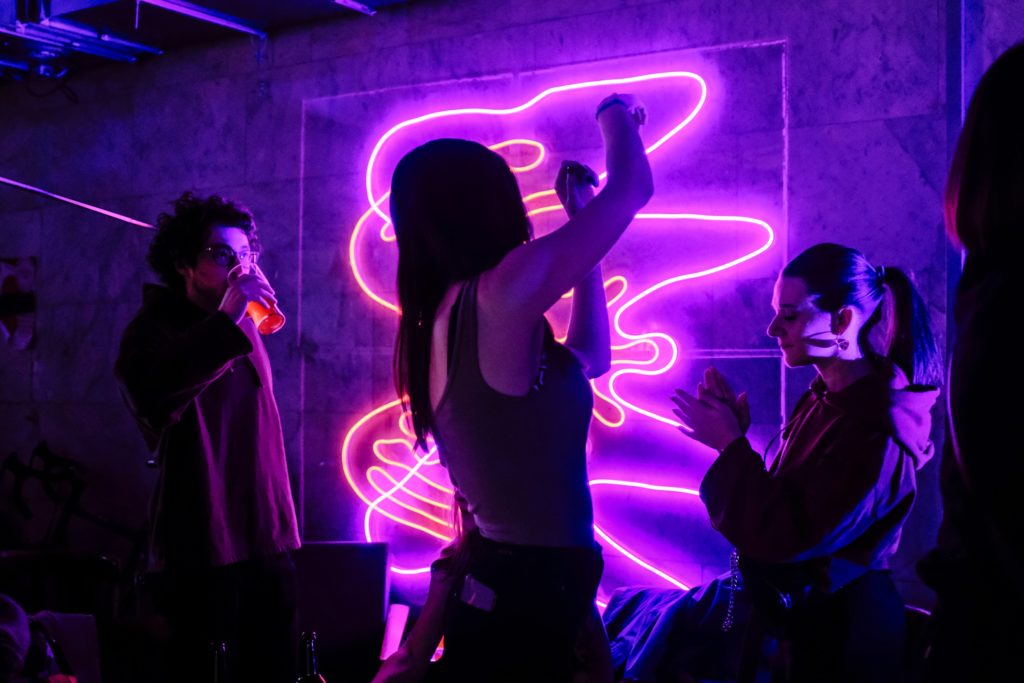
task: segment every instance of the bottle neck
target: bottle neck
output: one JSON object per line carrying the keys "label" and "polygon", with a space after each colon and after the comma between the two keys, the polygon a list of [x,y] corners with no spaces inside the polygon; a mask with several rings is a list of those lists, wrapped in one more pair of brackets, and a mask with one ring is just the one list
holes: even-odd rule
{"label": "bottle neck", "polygon": [[227,683],[226,666],[226,644],[222,642],[213,644],[213,679],[214,683]]}
{"label": "bottle neck", "polygon": [[305,658],[304,667],[304,672],[306,676],[314,676],[319,674],[316,651],[316,638],[315,636],[304,639],[304,654]]}

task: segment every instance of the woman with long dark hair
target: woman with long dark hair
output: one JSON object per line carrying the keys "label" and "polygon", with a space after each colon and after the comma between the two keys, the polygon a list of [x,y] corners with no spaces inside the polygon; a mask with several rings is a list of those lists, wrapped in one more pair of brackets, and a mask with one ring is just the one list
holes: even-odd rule
{"label": "woman with long dark hair", "polygon": [[932,455],[930,411],[937,397],[940,366],[924,304],[906,274],[896,267],[873,267],[859,251],[835,244],[819,244],[804,251],[785,266],[776,284],[772,303],[776,314],[768,328],[789,367],[813,366],[818,374],[783,428],[779,453],[767,462],[743,436],[751,420],[745,393],[736,398],[722,375],[709,369],[695,396],[679,389],[674,399],[684,434],[720,452],[699,487],[713,526],[737,548],[737,578],[753,607],[754,623],[789,640],[793,681],[905,681],[904,606],[889,574],[887,561],[895,551],[916,494],[916,472]]}
{"label": "woman with long dark hair", "polygon": [[1012,339],[1013,320],[1022,292],[1018,261],[1024,241],[1024,43],[1017,43],[996,60],[982,78],[972,98],[949,173],[945,204],[946,226],[952,240],[966,251],[954,312],[956,333],[949,371],[947,430],[941,476],[944,514],[937,546],[919,565],[919,573],[938,595],[926,675],[928,681],[1002,680],[1006,671],[1018,670],[1024,635],[1024,520],[1019,503],[1024,483],[1024,454],[1015,425],[1021,414],[1021,363],[1006,359],[1007,339]]}
{"label": "woman with long dark hair", "polygon": [[[553,233],[534,239],[515,177],[502,157],[475,142],[437,139],[413,150],[399,162],[392,180],[391,211],[399,247],[398,286],[401,316],[395,354],[396,385],[409,411],[419,447],[432,437],[477,529],[465,539],[465,566],[460,568],[446,609],[444,666],[450,681],[566,681],[572,679],[573,646],[592,607],[603,565],[592,531],[592,508],[586,472],[585,447],[593,400],[587,379],[605,373],[610,363],[608,320],[599,263],[653,193],[650,169],[638,131],[645,115],[636,97],[614,94],[599,105],[596,118],[606,146],[607,183],[596,196],[586,188],[598,178],[581,164],[564,164],[555,187],[571,219]],[[572,288],[574,293],[566,344],[556,343],[544,313]]]}

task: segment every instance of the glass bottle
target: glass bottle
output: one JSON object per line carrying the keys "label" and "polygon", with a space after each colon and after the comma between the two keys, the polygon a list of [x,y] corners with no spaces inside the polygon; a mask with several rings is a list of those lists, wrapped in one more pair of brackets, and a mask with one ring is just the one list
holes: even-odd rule
{"label": "glass bottle", "polygon": [[303,653],[303,673],[296,679],[296,683],[326,683],[325,679],[319,674],[316,647],[317,634],[314,632],[302,633],[301,640],[301,645]]}

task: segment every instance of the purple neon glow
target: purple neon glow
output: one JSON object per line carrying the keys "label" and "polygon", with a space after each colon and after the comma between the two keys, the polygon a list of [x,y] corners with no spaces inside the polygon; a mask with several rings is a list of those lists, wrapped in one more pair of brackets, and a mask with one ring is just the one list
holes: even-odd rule
{"label": "purple neon glow", "polygon": [[618,335],[636,344],[648,342],[656,352],[648,362],[631,363],[635,365],[652,365],[658,361],[659,354],[658,345],[652,341],[660,338],[671,350],[671,357],[660,367],[649,369],[634,367],[613,371],[608,380],[609,393],[622,406],[639,414],[672,427],[684,426],[676,420],[641,407],[625,399],[615,388],[615,382],[622,377],[631,375],[654,376],[664,374],[675,365],[679,355],[678,346],[673,338],[667,334],[655,332],[639,334],[631,334],[622,327],[622,315],[637,303],[670,285],[715,274],[749,261],[768,250],[775,241],[774,231],[769,224],[759,219],[741,216],[713,216],[701,214],[650,213],[637,215],[637,219],[668,220],[673,219],[677,220],[686,219],[715,222],[736,222],[756,225],[766,231],[766,241],[756,249],[728,262],[695,272],[682,274],[667,278],[647,288],[621,305],[613,316],[613,326]]}
{"label": "purple neon glow", "polygon": [[[384,221],[390,221],[389,217],[380,209],[380,203],[384,199],[375,199],[372,178],[378,155],[387,141],[401,130],[431,120],[468,115],[506,116],[523,112],[549,97],[558,93],[593,88],[605,88],[664,79],[691,79],[699,85],[701,92],[697,102],[691,111],[667,133],[647,148],[647,153],[651,154],[662,146],[689,124],[700,112],[707,98],[707,86],[703,78],[696,73],[682,71],[653,73],[630,77],[580,82],[548,88],[522,104],[504,109],[484,108],[467,108],[446,110],[427,114],[403,121],[385,132],[373,147],[366,169],[366,198],[373,211]],[[603,172],[599,175],[603,179],[607,174]]]}
{"label": "purple neon glow", "polygon": [[[765,234],[757,245],[729,255],[724,261],[692,267],[689,272],[674,272],[625,299],[629,282],[621,274],[610,277],[604,285],[618,287],[608,298],[614,332],[621,341],[613,345],[613,371],[602,381],[608,383],[603,393],[594,382],[596,420],[613,429],[624,425],[627,414],[671,427],[681,426],[676,420],[623,393],[620,380],[633,376],[649,378],[665,374],[675,366],[680,356],[679,344],[669,333],[628,329],[622,314],[672,285],[708,277],[757,258],[775,245],[775,232],[767,222],[754,217],[690,212],[654,211],[637,215],[634,232],[653,222],[690,222],[712,228],[725,223],[747,225]],[[432,491],[422,488],[427,482],[435,493],[451,489],[430,478],[432,474],[448,484],[446,472],[438,464],[433,448],[421,458],[412,449],[413,442],[400,416],[389,421],[394,427],[369,423],[384,416],[381,411],[400,412],[397,401],[373,409],[347,431],[341,453],[346,479],[368,507],[364,515],[364,538],[374,539],[372,520],[376,514],[416,533],[425,533],[440,540],[447,540],[452,532],[449,524],[437,525],[437,516],[418,509],[423,503],[439,508],[441,500],[429,499]],[[699,85],[700,94],[692,108],[647,150],[650,155],[662,148],[701,113],[709,92],[703,77],[688,71],[669,71],[625,78],[586,81],[549,88],[520,105],[504,109],[476,108],[447,109],[408,119],[389,129],[374,145],[365,170],[365,191],[369,207],[357,222],[348,244],[349,262],[358,284],[370,299],[397,313],[397,305],[373,288],[365,276],[357,246],[371,215],[382,220],[376,236],[386,244],[394,240],[393,229],[385,210],[390,190],[372,186],[377,164],[388,141],[400,131],[422,123],[465,115],[506,116],[522,112],[556,93],[592,87],[606,87],[662,79],[686,79]],[[377,492],[369,497],[361,491],[352,468],[356,434],[365,430],[372,444],[368,450],[379,461],[385,461],[378,443],[402,444],[412,465],[389,461],[404,472],[399,476],[386,475],[389,484],[382,486],[377,479],[384,475],[380,464],[365,469],[366,481]],[[595,523],[595,535],[637,567],[683,590],[688,584],[647,560],[601,525]],[[677,494],[696,501],[697,492],[693,488],[619,479],[593,479],[591,487],[614,487],[647,491],[653,494]],[[548,189],[523,196],[531,216],[562,210]],[[517,166],[509,161],[514,172],[521,173],[538,167],[547,152],[542,142],[518,137],[489,147],[496,149],[519,143],[536,148],[539,156],[530,163]],[[429,567],[392,566],[394,574],[413,576],[428,574]],[[610,419],[598,412],[598,404],[611,407],[617,417]],[[626,351],[645,351],[643,358],[622,355]],[[406,438],[392,439],[400,431]],[[531,206],[546,198],[549,203]],[[387,439],[369,437],[379,433]],[[381,473],[376,480],[369,472]]]}
{"label": "purple neon glow", "polygon": [[72,205],[82,208],[134,225],[145,228],[153,229],[154,226],[106,209],[70,198],[65,196],[53,193],[46,190],[4,177],[0,177],[0,183],[8,185],[44,196]]}

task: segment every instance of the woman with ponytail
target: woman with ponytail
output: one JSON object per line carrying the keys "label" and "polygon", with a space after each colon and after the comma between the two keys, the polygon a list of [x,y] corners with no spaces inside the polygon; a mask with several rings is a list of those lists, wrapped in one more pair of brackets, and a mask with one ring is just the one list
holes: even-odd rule
{"label": "woman with ponytail", "polygon": [[[835,244],[819,244],[804,251],[783,268],[772,298],[776,314],[766,332],[778,342],[787,367],[813,366],[818,373],[782,430],[779,453],[768,460],[754,450],[744,435],[751,419],[745,393],[735,397],[723,376],[709,368],[694,395],[678,389],[674,400],[684,434],[720,452],[699,487],[712,523],[736,547],[734,590],[744,588],[731,602],[751,603],[755,628],[782,635],[790,644],[792,681],[904,681],[904,607],[887,568],[916,495],[916,471],[933,456],[930,412],[938,396],[940,365],[923,303],[904,271],[893,267],[873,267],[859,251]],[[733,604],[725,621],[733,627]]]}
{"label": "woman with ponytail", "polygon": [[1024,521],[1019,505],[1024,484],[1024,453],[1017,428],[1022,406],[1018,391],[1024,381],[1024,365],[1010,357],[1014,314],[1024,293],[1018,263],[1024,241],[1024,41],[1008,49],[986,71],[972,97],[948,177],[945,204],[946,228],[954,244],[965,250],[963,272],[957,288],[954,316],[955,334],[949,372],[946,437],[941,474],[943,517],[936,548],[918,565],[918,572],[938,595],[925,678],[928,682],[1005,680],[1007,671],[1018,670],[1024,637]]}

